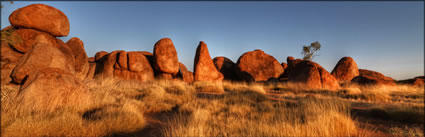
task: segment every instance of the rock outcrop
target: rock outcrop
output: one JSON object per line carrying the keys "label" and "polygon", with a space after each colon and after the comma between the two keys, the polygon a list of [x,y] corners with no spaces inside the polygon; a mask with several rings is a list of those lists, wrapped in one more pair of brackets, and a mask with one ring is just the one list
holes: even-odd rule
{"label": "rock outcrop", "polygon": [[215,67],[208,50],[207,44],[206,44],[202,41],[201,41],[198,46],[196,50],[195,58],[194,63],[194,81],[205,81],[216,82],[220,82],[222,81],[224,77]]}
{"label": "rock outcrop", "polygon": [[266,81],[271,78],[277,78],[282,74],[284,70],[280,64],[274,57],[269,55],[265,53],[261,50],[258,49],[256,50],[244,53],[238,60],[237,62],[237,66],[236,73],[242,80],[249,81]]}
{"label": "rock outcrop", "polygon": [[16,28],[26,28],[35,29],[41,31],[46,32],[54,36],[68,36],[70,29],[70,25],[67,16],[61,11],[53,7],[47,5],[41,4],[33,4],[16,10],[9,16],[9,20],[11,25]]}
{"label": "rock outcrop", "polygon": [[331,73],[339,82],[343,82],[350,81],[355,77],[359,75],[359,70],[355,61],[350,57],[344,57],[340,59],[337,64],[334,68]]}
{"label": "rock outcrop", "polygon": [[152,68],[145,56],[139,52],[114,51],[101,57],[100,56],[105,52],[97,52],[100,53],[95,55],[97,59],[99,54],[100,59],[96,60],[96,68],[95,77],[106,78],[111,77],[116,79],[131,80],[138,80],[143,82],[146,81],[154,80],[154,73]]}
{"label": "rock outcrop", "polygon": [[302,61],[298,63],[297,63],[295,67],[290,74],[287,81],[299,83],[303,83],[310,88],[315,89],[322,89],[320,88],[335,90],[339,88],[339,85],[337,80],[327,71],[321,66],[318,64],[314,62],[310,61]]}

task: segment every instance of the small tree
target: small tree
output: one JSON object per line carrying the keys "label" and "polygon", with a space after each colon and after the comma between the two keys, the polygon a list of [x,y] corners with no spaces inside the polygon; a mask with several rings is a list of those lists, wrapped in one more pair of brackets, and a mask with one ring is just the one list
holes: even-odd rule
{"label": "small tree", "polygon": [[310,60],[310,62],[313,58],[313,57],[317,56],[314,53],[319,50],[320,50],[321,46],[321,44],[317,41],[312,43],[308,46],[303,46],[303,49],[301,54],[304,55],[303,59],[306,60]]}

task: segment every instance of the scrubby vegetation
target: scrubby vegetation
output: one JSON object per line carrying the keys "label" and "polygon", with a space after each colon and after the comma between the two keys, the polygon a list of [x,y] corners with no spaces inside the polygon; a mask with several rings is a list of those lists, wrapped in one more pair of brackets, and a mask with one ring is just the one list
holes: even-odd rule
{"label": "scrubby vegetation", "polygon": [[18,86],[8,85],[1,85],[1,136],[8,136],[130,136],[153,134],[160,136],[372,136],[379,135],[379,127],[364,126],[361,120],[365,117],[373,119],[405,123],[407,126],[392,126],[385,130],[384,135],[408,135],[423,136],[424,110],[424,88],[404,85],[393,87],[384,87],[345,85],[339,90],[334,91],[309,89],[300,84],[284,83],[251,83],[223,82],[222,84],[202,82],[190,84],[180,81],[167,81],[163,80],[141,83],[137,81],[120,81],[109,79],[103,80],[89,80],[84,82],[91,94],[92,102],[71,106],[62,107],[52,111],[33,111],[30,107],[15,102],[14,97],[18,92]]}

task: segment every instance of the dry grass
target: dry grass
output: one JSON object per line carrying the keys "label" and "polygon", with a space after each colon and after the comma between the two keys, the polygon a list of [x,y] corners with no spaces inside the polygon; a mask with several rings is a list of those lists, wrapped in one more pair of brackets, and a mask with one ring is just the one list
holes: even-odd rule
{"label": "dry grass", "polygon": [[[337,91],[329,91],[325,89],[307,89],[303,84],[285,83],[268,84],[254,83],[243,83],[227,82],[219,83],[197,82],[190,84],[180,81],[168,81],[164,80],[141,83],[137,81],[118,81],[109,79],[83,81],[91,95],[92,103],[76,105],[66,105],[52,112],[30,111],[27,106],[17,103],[13,97],[18,92],[18,87],[9,85],[1,85],[1,113],[1,136],[106,136],[118,133],[131,133],[140,131],[150,124],[151,116],[163,112],[178,112],[170,119],[165,122],[161,131],[164,136],[368,136],[372,130],[365,132],[359,128],[350,113],[350,101],[357,100],[391,103],[396,104],[400,102],[406,103],[413,107],[405,107],[400,105],[379,107],[394,119],[405,120],[403,116],[408,115],[416,120],[423,120],[423,106],[424,88],[403,85],[395,87],[364,87],[356,85],[346,85]],[[304,98],[308,94],[318,95],[313,98]],[[212,97],[199,96],[212,94]],[[284,97],[275,97],[274,94],[278,94]]]}
{"label": "dry grass", "polygon": [[169,121],[169,127],[163,130],[165,136],[349,136],[357,134],[357,128],[355,122],[351,119],[349,111],[349,104],[340,101],[308,99],[293,103],[288,104],[269,100],[261,94],[249,91],[242,94],[232,94],[224,98],[212,100],[195,100],[186,104],[181,107],[181,111],[190,113],[189,117],[183,113],[175,119]]}
{"label": "dry grass", "polygon": [[2,85],[2,104],[1,135],[4,136],[106,136],[114,133],[127,132],[131,132],[142,129],[147,125],[146,119],[143,114],[169,110],[177,104],[180,104],[191,98],[193,94],[189,91],[195,91],[189,86],[185,86],[184,82],[176,82],[160,81],[149,83],[140,83],[136,81],[124,81],[105,80],[101,81],[87,81],[86,83],[92,96],[91,97],[93,103],[87,104],[81,104],[77,106],[69,105],[63,107],[52,112],[38,111],[31,111],[27,109],[28,106],[18,104],[8,95],[18,90],[6,85]]}

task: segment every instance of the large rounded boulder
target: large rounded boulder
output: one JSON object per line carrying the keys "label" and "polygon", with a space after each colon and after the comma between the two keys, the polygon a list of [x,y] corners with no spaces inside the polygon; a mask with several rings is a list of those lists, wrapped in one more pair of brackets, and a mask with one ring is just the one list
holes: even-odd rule
{"label": "large rounded boulder", "polygon": [[177,52],[171,39],[169,38],[164,38],[160,40],[155,44],[153,53],[154,61],[154,66],[155,70],[159,73],[161,72],[166,73],[173,74],[173,75],[178,73],[179,69],[178,58]]}
{"label": "large rounded boulder", "polygon": [[216,82],[220,82],[223,80],[224,76],[218,71],[214,65],[213,60],[212,60],[208,50],[207,44],[206,44],[202,41],[201,41],[198,46],[196,50],[195,58],[194,63],[194,81],[205,81]]}
{"label": "large rounded boulder", "polygon": [[84,43],[78,38],[74,37],[67,41],[66,44],[71,50],[74,58],[75,64],[74,63],[75,67],[74,68],[76,72],[76,77],[82,80],[85,79],[90,68],[90,67],[87,55],[84,48]]}
{"label": "large rounded boulder", "polygon": [[224,76],[224,79],[227,80],[237,80],[238,78],[235,71],[236,67],[236,64],[232,61],[229,59],[225,57],[219,56],[221,57],[215,57],[213,60],[215,66],[217,70],[221,72]]}
{"label": "large rounded boulder", "polygon": [[27,28],[34,29],[49,33],[54,36],[68,36],[70,29],[70,24],[68,19],[66,15],[61,11],[53,7],[47,5],[41,4],[33,4],[16,10],[9,16],[9,20],[11,25],[16,28]]}
{"label": "large rounded boulder", "polygon": [[239,77],[243,80],[248,81],[266,81],[270,79],[271,78],[277,79],[284,71],[282,67],[278,61],[272,56],[265,53],[261,50],[256,50],[244,53],[239,59],[238,59],[236,67],[237,66],[236,72]]}
{"label": "large rounded boulder", "polygon": [[355,77],[359,75],[359,70],[356,63],[353,58],[349,57],[344,57],[340,59],[337,64],[334,68],[331,73],[338,81],[343,82],[350,81]]}
{"label": "large rounded boulder", "polygon": [[290,74],[288,78],[288,81],[298,83],[302,83],[306,84],[307,87],[314,89],[328,89],[335,90],[339,88],[339,85],[337,80],[327,71],[321,66],[318,64],[314,62],[310,61],[302,61],[298,63],[297,64]]}

